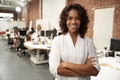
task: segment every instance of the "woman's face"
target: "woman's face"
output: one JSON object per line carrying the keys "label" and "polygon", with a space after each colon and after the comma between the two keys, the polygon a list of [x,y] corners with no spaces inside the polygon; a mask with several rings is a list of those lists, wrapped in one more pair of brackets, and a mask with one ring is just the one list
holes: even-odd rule
{"label": "woman's face", "polygon": [[41,26],[38,26],[37,29],[39,31],[41,31]]}
{"label": "woman's face", "polygon": [[14,29],[14,32],[18,32],[18,30],[16,29]]}
{"label": "woman's face", "polygon": [[78,30],[80,26],[81,23],[80,18],[78,15],[78,11],[74,10],[76,9],[71,9],[68,13],[68,15],[66,23],[68,30],[70,33],[74,33],[78,32]]}

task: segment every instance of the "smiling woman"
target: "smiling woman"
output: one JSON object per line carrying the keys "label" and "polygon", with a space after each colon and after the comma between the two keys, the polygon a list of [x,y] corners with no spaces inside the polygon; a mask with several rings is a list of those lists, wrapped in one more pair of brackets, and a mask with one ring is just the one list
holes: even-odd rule
{"label": "smiling woman", "polygon": [[62,33],[60,36],[56,36],[53,40],[51,49],[49,57],[50,72],[55,76],[55,80],[90,80],[90,76],[96,76],[98,73],[100,69],[99,67],[98,60],[96,53],[96,49],[93,42],[90,38],[86,37],[85,34],[87,30],[87,25],[89,21],[88,18],[86,11],[80,4],[72,4],[67,6],[66,6],[62,11],[60,15],[60,20],[59,24],[62,31]]}

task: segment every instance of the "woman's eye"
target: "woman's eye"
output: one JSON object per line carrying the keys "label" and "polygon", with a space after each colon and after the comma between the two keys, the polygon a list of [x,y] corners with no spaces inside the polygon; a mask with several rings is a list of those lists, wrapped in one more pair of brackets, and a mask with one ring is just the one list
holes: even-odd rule
{"label": "woman's eye", "polygon": [[72,19],[76,20],[80,20],[80,18],[78,17],[75,18],[69,17],[68,16],[67,20],[72,20]]}
{"label": "woman's eye", "polygon": [[77,16],[76,20],[80,20],[79,16],[78,18]]}
{"label": "woman's eye", "polygon": [[68,17],[67,20],[72,20],[72,17]]}

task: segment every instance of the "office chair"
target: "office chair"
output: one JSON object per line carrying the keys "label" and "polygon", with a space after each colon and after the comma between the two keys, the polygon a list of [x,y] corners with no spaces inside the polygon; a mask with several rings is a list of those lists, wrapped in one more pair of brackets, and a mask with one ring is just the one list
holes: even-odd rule
{"label": "office chair", "polygon": [[14,39],[10,38],[10,34],[7,34],[8,40],[8,45],[10,45],[10,48],[8,49],[13,49],[13,40]]}
{"label": "office chair", "polygon": [[24,38],[19,38],[19,49],[21,49],[20,53],[16,54],[20,57],[27,55],[29,56],[27,51],[26,53],[27,48],[24,46]]}

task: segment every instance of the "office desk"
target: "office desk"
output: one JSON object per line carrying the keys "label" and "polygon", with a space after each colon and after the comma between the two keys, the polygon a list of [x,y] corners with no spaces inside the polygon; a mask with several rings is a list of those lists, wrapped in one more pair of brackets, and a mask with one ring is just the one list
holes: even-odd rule
{"label": "office desk", "polygon": [[101,57],[103,58],[99,58],[99,61],[101,69],[99,73],[96,77],[91,77],[91,80],[120,80],[120,60],[117,59],[112,57]]}
{"label": "office desk", "polygon": [[43,57],[45,56],[38,54],[41,52],[39,51],[43,49],[44,50],[50,50],[51,49],[51,45],[49,44],[41,45],[43,44],[36,44],[36,45],[31,42],[26,42],[25,41],[24,46],[30,50],[36,50],[36,54],[31,54],[30,58],[31,60],[34,64],[38,64],[47,63],[48,61],[49,60],[44,60]]}

